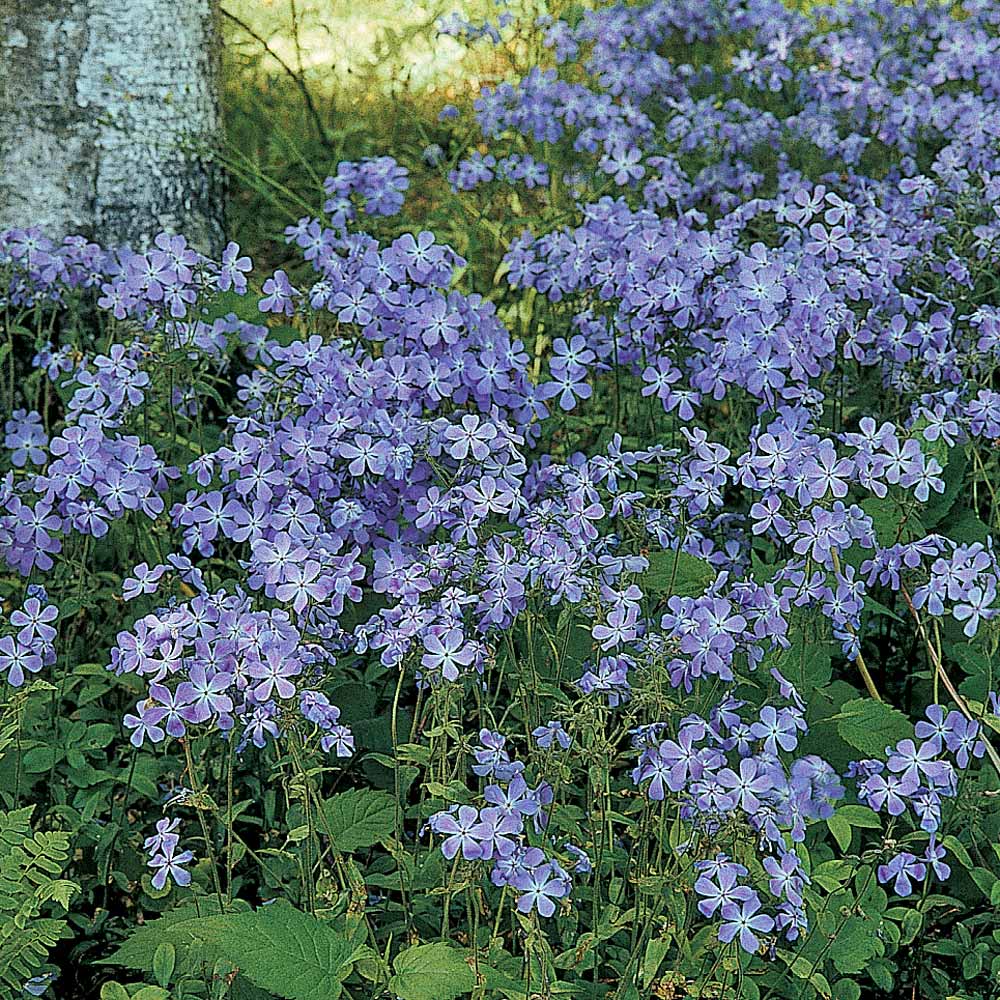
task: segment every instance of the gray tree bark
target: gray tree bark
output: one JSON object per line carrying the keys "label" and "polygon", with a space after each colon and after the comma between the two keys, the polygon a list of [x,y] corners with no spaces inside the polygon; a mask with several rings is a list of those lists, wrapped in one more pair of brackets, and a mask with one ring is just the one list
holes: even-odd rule
{"label": "gray tree bark", "polygon": [[222,238],[222,177],[210,156],[220,125],[217,90],[220,43],[214,0],[0,0],[0,228],[37,225],[54,237],[80,232],[105,244],[130,243],[135,250],[146,247],[160,230],[184,234],[193,245],[207,253],[219,250]]}

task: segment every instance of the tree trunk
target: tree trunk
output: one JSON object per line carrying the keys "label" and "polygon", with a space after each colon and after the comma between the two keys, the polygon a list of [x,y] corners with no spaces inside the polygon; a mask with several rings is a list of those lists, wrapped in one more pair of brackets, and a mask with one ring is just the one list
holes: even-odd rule
{"label": "tree trunk", "polygon": [[0,0],[0,228],[37,225],[54,237],[80,232],[104,244],[129,243],[135,249],[145,248],[159,231],[180,232],[205,253],[219,250],[222,237],[222,176],[210,157],[220,125],[217,92],[219,45],[214,0]]}

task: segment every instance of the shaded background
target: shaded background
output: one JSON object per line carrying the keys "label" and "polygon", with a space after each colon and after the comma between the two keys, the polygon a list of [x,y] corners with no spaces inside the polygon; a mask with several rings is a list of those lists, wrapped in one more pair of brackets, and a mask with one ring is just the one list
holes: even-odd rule
{"label": "shaded background", "polygon": [[518,0],[500,7],[490,0],[286,0],[220,0],[224,46],[222,100],[225,126],[223,158],[230,176],[226,226],[231,237],[253,252],[264,266],[279,266],[287,258],[280,238],[283,227],[317,210],[322,199],[322,182],[340,160],[391,154],[415,171],[405,213],[420,216],[428,198],[449,197],[443,169],[422,164],[421,153],[431,142],[441,146],[449,160],[464,150],[466,125],[438,121],[439,110],[450,102],[466,108],[484,85],[492,86],[529,64],[532,54],[515,32],[506,32],[500,47],[483,40],[469,44],[438,31],[439,20],[454,13],[473,22],[494,21],[505,9],[521,20],[559,12],[567,5],[536,0]]}

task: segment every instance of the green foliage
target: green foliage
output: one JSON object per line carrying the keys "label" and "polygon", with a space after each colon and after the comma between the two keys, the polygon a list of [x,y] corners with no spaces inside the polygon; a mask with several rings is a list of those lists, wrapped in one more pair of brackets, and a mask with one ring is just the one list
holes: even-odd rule
{"label": "green foliage", "polygon": [[[282,739],[232,765],[227,743],[197,738],[133,752],[117,724],[146,689],[135,676],[108,673],[103,659],[118,629],[159,605],[160,596],[121,603],[122,567],[160,562],[173,539],[137,517],[114,524],[104,540],[69,539],[58,579],[61,639],[58,687],[38,680],[17,692],[0,711],[0,801],[12,806],[31,794],[45,807],[34,833],[28,809],[0,815],[0,1000],[16,994],[58,946],[61,969],[125,969],[143,982],[66,983],[59,999],[99,993],[101,1000],[322,1000],[328,998],[436,1000],[577,996],[593,1000],[683,997],[853,1000],[910,994],[980,1000],[1000,978],[997,782],[988,770],[964,781],[941,837],[957,875],[945,893],[930,878],[907,905],[890,905],[875,872],[898,849],[922,853],[928,839],[863,806],[839,801],[828,820],[811,818],[794,849],[810,878],[804,891],[811,929],[773,954],[741,955],[696,916],[690,831],[674,813],[641,797],[630,782],[636,727],[655,719],[671,731],[688,712],[709,713],[720,686],[704,680],[692,694],[670,689],[663,667],[672,647],[637,658],[628,695],[612,712],[602,696],[577,698],[577,679],[600,659],[586,592],[574,607],[540,607],[529,585],[529,609],[487,655],[480,684],[464,700],[446,685],[413,692],[412,671],[423,650],[405,664],[403,695],[379,657],[338,651],[330,695],[357,736],[358,756],[347,765],[299,746],[296,725],[282,717]],[[576,150],[546,150],[556,181],[546,193],[496,189],[460,200],[446,182],[447,166],[471,150],[468,134],[435,118],[441,103],[402,86],[335,92],[298,63],[282,20],[293,4],[222,0],[254,33],[226,21],[240,53],[227,52],[227,146],[232,233],[265,268],[288,264],[281,229],[313,209],[336,160],[392,153],[408,165],[413,185],[402,217],[364,220],[380,238],[426,227],[470,258],[463,282],[489,299],[527,351],[537,378],[557,336],[571,336],[570,313],[533,289],[512,291],[498,262],[507,240],[527,227],[538,236],[574,219],[577,207],[558,179],[586,159]],[[797,751],[820,754],[839,769],[914,734],[912,722],[940,680],[903,637],[914,625],[901,597],[866,593],[861,638],[893,705],[861,696],[857,673],[817,606],[791,609],[787,641],[735,664],[734,694],[752,704],[776,669],[804,695],[810,727]],[[481,786],[467,780],[472,735],[480,725],[504,731],[532,777],[554,791],[547,827],[524,835],[571,867],[568,841],[587,849],[595,870],[575,878],[572,898],[548,924],[516,911],[512,890],[489,884],[483,863],[447,860],[417,832],[438,809],[477,801]],[[882,546],[914,541],[936,530],[958,544],[988,540],[998,512],[981,494],[991,482],[974,447],[920,441],[943,467],[944,491],[919,504],[902,486],[859,502]],[[182,467],[218,444],[233,385],[182,349],[159,354],[148,404],[132,416],[165,459]],[[618,382],[587,413],[556,414],[551,453],[558,458],[608,442],[619,429],[627,447],[679,443],[675,419]],[[153,890],[141,846],[168,793],[198,858],[189,887]],[[988,710],[997,630],[984,628],[974,644],[945,627],[927,643],[963,674],[959,690],[986,726],[1000,727]],[[679,549],[654,549],[637,581],[654,616],[674,597],[701,596],[718,576],[713,564]],[[202,317],[207,323],[234,313],[285,346],[307,333],[333,338],[345,332],[339,324],[302,330],[260,312],[253,297],[224,293],[213,297]],[[763,416],[732,391],[721,409],[705,408],[712,439],[745,447],[747,427]],[[433,32],[431,14],[453,6],[434,0],[413,23],[380,34],[382,59],[402,68],[408,45]],[[881,385],[862,385],[827,410],[832,435],[880,408]],[[755,538],[751,554],[753,578],[781,589],[785,539]],[[791,165],[815,177],[836,167],[808,141],[779,138]],[[237,548],[219,538],[216,554],[199,562],[213,582],[240,583]],[[709,69],[739,50],[736,34],[719,53],[687,39],[676,44],[684,62]],[[767,883],[752,833],[745,827],[730,839],[754,886]],[[520,59],[540,60],[526,41],[494,54],[482,79],[501,80]],[[573,732],[571,751],[541,751],[531,734],[552,717]],[[189,421],[162,400],[181,384],[193,385],[205,409]],[[338,619],[347,632],[389,602],[368,594]],[[529,7],[576,23],[590,5],[539,1]],[[754,109],[780,112],[785,94],[739,92]],[[337,31],[321,23],[326,6],[305,0],[300,29]],[[35,380],[38,397],[68,402],[70,383]],[[752,155],[763,175],[777,182],[775,150],[767,143]],[[645,469],[638,485],[653,510],[663,483]],[[38,349],[51,316],[35,309],[37,329],[15,328]],[[114,325],[89,335],[100,343],[130,339],[137,331]],[[712,853],[731,833],[727,817],[721,831],[696,832]],[[857,546],[840,554],[860,580],[867,555]],[[420,160],[429,141],[448,152],[440,170]],[[775,232],[764,217],[751,223],[765,245]],[[386,5],[417,18],[411,3]],[[865,156],[888,152],[875,142]]]}
{"label": "green foliage", "polygon": [[403,1000],[452,1000],[471,990],[476,984],[475,974],[464,956],[457,950],[444,943],[433,943],[409,948],[401,952],[393,962],[394,974],[390,982],[390,989]]}
{"label": "green foliage", "polygon": [[641,579],[644,592],[664,598],[676,595],[683,596],[696,596],[702,594],[709,585],[715,580],[716,572],[708,562],[679,550],[650,552],[648,556],[649,567]]}
{"label": "green foliage", "polygon": [[323,803],[320,827],[330,837],[338,850],[349,853],[373,846],[391,836],[396,828],[397,807],[394,798],[387,793],[369,789],[356,788],[334,796]]}
{"label": "green foliage", "polygon": [[33,832],[30,823],[33,807],[27,807],[0,814],[0,996],[19,994],[23,983],[37,974],[45,964],[50,949],[54,947],[67,928],[65,919],[48,914],[68,910],[73,895],[80,889],[76,883],[59,877],[65,870],[69,857],[69,837],[63,832]]}
{"label": "green foliage", "polygon": [[899,741],[913,736],[913,725],[903,713],[882,702],[877,702],[870,698],[859,698],[843,704],[837,717],[837,731],[844,741],[867,757],[877,757],[884,753],[886,746],[892,746]]}
{"label": "green foliage", "polygon": [[341,982],[367,952],[328,924],[279,900],[255,911],[191,916],[194,907],[181,907],[149,925],[135,930],[124,944],[104,963],[152,973],[161,986],[169,983],[175,971],[189,974],[204,964],[224,964],[257,987],[285,1000],[333,1000],[341,994]]}

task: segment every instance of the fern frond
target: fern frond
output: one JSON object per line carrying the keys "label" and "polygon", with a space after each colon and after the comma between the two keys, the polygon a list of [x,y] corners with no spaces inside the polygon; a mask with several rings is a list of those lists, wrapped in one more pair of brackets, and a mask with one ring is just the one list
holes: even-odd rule
{"label": "fern frond", "polygon": [[32,806],[11,812],[0,812],[0,1000],[21,996],[24,982],[34,976],[45,963],[49,952],[65,931],[67,922],[44,913],[54,904],[66,910],[73,894],[80,890],[77,884],[62,877],[69,859],[69,837],[61,831],[31,831]]}

